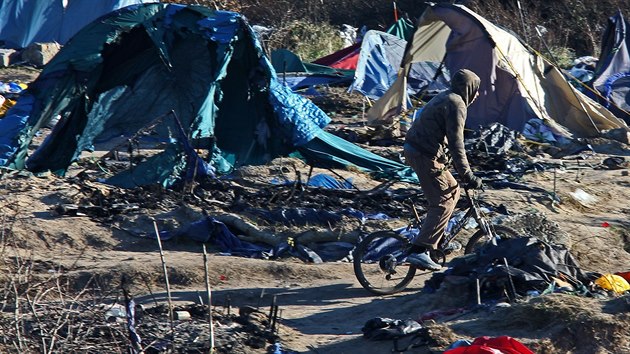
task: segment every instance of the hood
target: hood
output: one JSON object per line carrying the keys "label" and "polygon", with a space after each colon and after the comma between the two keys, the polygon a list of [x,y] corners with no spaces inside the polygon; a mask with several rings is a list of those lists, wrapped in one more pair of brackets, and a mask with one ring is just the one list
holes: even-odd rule
{"label": "hood", "polygon": [[452,76],[451,81],[451,91],[461,96],[467,106],[471,103],[478,91],[480,86],[480,78],[473,72],[467,69],[460,69]]}

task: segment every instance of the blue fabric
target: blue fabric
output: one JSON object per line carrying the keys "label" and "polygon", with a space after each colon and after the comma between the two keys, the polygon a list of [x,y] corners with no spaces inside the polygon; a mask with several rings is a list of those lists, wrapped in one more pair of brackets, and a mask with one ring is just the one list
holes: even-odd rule
{"label": "blue fabric", "polygon": [[233,234],[225,224],[211,217],[208,217],[192,223],[178,230],[172,231],[164,231],[160,232],[160,240],[169,240],[175,238],[182,237],[201,242],[211,242],[219,247],[220,251],[226,253],[237,256],[241,256],[255,258],[262,258],[263,253],[271,253],[270,247],[260,246],[249,242],[243,241]]}
{"label": "blue fabric", "polygon": [[[349,178],[341,182],[337,180],[333,177],[329,175],[321,173],[311,177],[305,185],[315,187],[320,187],[328,189],[349,189],[353,188],[352,182],[352,178]],[[275,178],[271,180],[271,184],[282,185],[291,185],[295,183],[295,181],[286,179],[282,180],[282,181]]]}
{"label": "blue fabric", "polygon": [[157,0],[70,0],[64,9],[62,0],[1,0],[0,5],[0,41],[4,41],[7,48],[23,48],[34,42],[55,42],[64,44],[76,33],[86,25],[98,18],[115,10],[131,5],[152,2]]}
{"label": "blue fabric", "polygon": [[[606,98],[606,102],[605,106],[610,109],[611,103],[611,96],[613,93],[613,84],[618,80],[622,78],[628,77],[630,76],[630,72],[620,72],[612,75],[607,78],[604,84],[604,95]],[[623,106],[627,105],[625,101]],[[622,107],[625,108],[627,107]]]}
{"label": "blue fabric", "polygon": [[334,225],[342,220],[342,215],[352,216],[358,219],[363,223],[368,220],[388,220],[392,218],[383,213],[365,213],[352,208],[347,208],[336,211],[329,211],[313,208],[278,208],[280,209],[269,210],[255,209],[247,210],[251,213],[270,222],[279,223],[283,223],[287,225],[306,225],[310,224],[325,225]]}
{"label": "blue fabric", "polygon": [[312,140],[315,136],[321,132],[321,128],[325,126],[330,122],[330,118],[320,109],[309,100],[292,92],[289,88],[279,83],[276,79],[272,79],[270,83],[270,101],[273,107],[275,114],[287,136],[291,137],[293,145],[300,146],[305,144]]}
{"label": "blue fabric", "polygon": [[[373,30],[367,33],[361,47],[361,53],[357,65],[353,82],[349,89],[350,93],[355,90],[370,98],[376,100],[383,96],[395,81],[397,76],[407,43],[404,39],[382,32]],[[432,95],[449,87],[449,76],[444,73],[434,80],[439,64],[431,62],[419,62],[413,64],[407,78],[407,84],[408,94],[414,95],[424,89]]]}
{"label": "blue fabric", "polygon": [[34,99],[32,95],[26,94],[21,96],[15,105],[7,113],[4,118],[0,119],[0,166],[5,166],[17,150],[16,139],[19,133],[24,127],[29,117],[29,114],[33,105]]}
{"label": "blue fabric", "polygon": [[369,31],[363,40],[361,48],[361,53],[357,65],[354,82],[349,89],[349,92],[355,90],[370,98],[376,100],[382,96],[396,79],[398,71],[406,45],[406,41],[393,35],[378,31]]}
{"label": "blue fabric", "polygon": [[329,175],[325,174],[318,174],[311,177],[307,182],[307,186],[321,187],[331,189],[349,189],[353,188],[352,178],[348,178],[342,182],[340,182],[333,177]]}

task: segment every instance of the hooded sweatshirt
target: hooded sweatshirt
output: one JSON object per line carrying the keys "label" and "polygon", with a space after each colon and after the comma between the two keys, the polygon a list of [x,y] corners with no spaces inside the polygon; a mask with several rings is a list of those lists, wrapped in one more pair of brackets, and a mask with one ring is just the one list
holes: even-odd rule
{"label": "hooded sweatshirt", "polygon": [[446,160],[446,148],[448,147],[455,169],[466,182],[472,175],[466,155],[464,145],[464,127],[467,114],[467,108],[474,99],[479,89],[481,79],[473,72],[466,69],[461,69],[452,76],[450,89],[440,93],[428,102],[424,107],[419,117],[414,121],[405,138],[405,149],[417,152],[427,157],[441,161]]}

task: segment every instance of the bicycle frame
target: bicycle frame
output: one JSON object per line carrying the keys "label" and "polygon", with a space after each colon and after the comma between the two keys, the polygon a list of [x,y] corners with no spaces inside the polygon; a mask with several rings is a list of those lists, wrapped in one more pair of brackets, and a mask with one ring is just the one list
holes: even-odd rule
{"label": "bicycle frame", "polygon": [[[469,199],[470,205],[463,218],[462,218],[454,224],[449,233],[446,233],[440,242],[439,249],[443,250],[459,233],[464,227],[471,217],[477,222],[481,230],[492,238],[494,238],[494,233],[489,224],[481,214],[480,208],[476,201],[473,197],[470,190],[464,189],[466,197]],[[419,227],[421,224],[420,217],[414,205],[412,204],[414,216]],[[410,229],[411,225],[407,228]]]}

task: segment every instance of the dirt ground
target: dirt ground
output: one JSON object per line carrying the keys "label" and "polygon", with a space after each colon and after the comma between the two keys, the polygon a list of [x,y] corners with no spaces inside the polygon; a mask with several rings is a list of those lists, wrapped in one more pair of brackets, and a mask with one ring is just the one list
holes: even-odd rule
{"label": "dirt ground", "polygon": [[[121,299],[121,280],[138,302],[148,308],[167,302],[166,286],[159,248],[155,238],[141,237],[154,233],[154,220],[158,230],[173,230],[203,218],[203,211],[211,215],[236,215],[254,224],[262,233],[282,239],[308,234],[352,239],[360,233],[405,226],[411,216],[407,207],[381,193],[371,198],[364,194],[384,182],[357,171],[315,169],[312,174],[333,172],[352,181],[356,191],[330,192],[307,188],[296,196],[291,190],[270,184],[273,179],[307,176],[310,168],[297,159],[280,158],[267,165],[241,168],[229,184],[200,185],[177,191],[158,189],[123,190],[79,177],[84,165],[74,166],[65,178],[52,175],[34,176],[21,171],[0,171],[0,205],[3,305],[2,331],[19,339],[0,344],[2,351],[43,352],[42,348],[53,348],[52,335],[41,344],[21,345],[20,334],[25,338],[34,332],[16,325],[21,303],[38,304],[30,296],[43,302],[100,292],[99,299]],[[462,308],[466,299],[448,287],[430,295],[420,291],[430,274],[420,274],[406,291],[392,296],[374,296],[359,286],[350,262],[305,263],[292,256],[270,261],[219,254],[213,244],[208,244],[208,274],[217,316],[248,307],[267,314],[273,301],[278,305],[278,335],[283,348],[302,353],[390,353],[394,347],[393,340],[371,341],[363,338],[361,328],[370,318],[419,319],[432,311],[450,313],[424,322],[431,331],[432,345],[408,349],[409,353],[441,352],[458,339],[506,335],[516,338],[536,353],[630,353],[630,303],[628,296],[599,299],[562,294],[555,294],[525,299],[505,307],[481,307],[453,313],[447,311]],[[572,159],[562,160],[564,167],[526,174],[520,182],[545,191],[537,192],[512,189],[487,189],[479,198],[493,206],[504,205],[517,220],[519,216],[534,214],[545,220],[548,230],[533,230],[527,223],[513,224],[520,232],[560,234],[583,270],[604,273],[630,271],[630,179],[627,169],[598,169],[608,156],[630,157],[629,147],[606,141],[593,141],[594,151],[578,163]],[[236,200],[235,192],[247,203],[260,207],[320,206],[334,212],[336,207],[349,206],[368,212],[385,211],[396,220],[359,222],[349,218],[330,226],[257,224],[255,218],[226,207]],[[181,306],[204,302],[206,291],[202,243],[184,239],[163,241],[164,257],[174,303]],[[218,352],[267,353],[269,343],[258,346],[235,341]],[[343,128],[360,118],[360,112],[352,116],[335,117],[335,125]],[[389,190],[418,188],[412,184],[398,182],[388,186]],[[545,163],[560,162],[543,153],[536,158]],[[229,331],[231,324],[216,322],[216,331]],[[14,72],[3,71],[0,80],[16,77]],[[396,156],[398,147],[387,148],[388,155]],[[555,189],[559,202],[549,197]],[[91,203],[91,208],[71,209]],[[588,194],[590,201],[578,198]]]}

